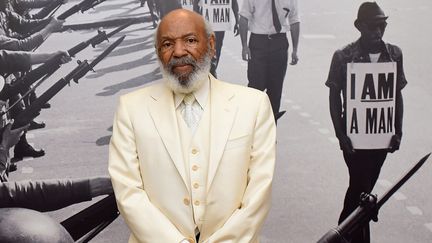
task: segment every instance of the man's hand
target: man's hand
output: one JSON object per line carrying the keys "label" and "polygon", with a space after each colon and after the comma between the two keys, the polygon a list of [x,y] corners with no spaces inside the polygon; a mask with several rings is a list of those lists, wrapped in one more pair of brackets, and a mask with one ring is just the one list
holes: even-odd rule
{"label": "man's hand", "polygon": [[299,59],[297,55],[297,51],[293,51],[291,55],[291,60],[290,65],[296,65],[298,63]]}
{"label": "man's hand", "polygon": [[346,135],[341,135],[343,136],[338,137],[341,150],[343,150],[345,152],[350,154],[355,152],[355,151],[352,145],[350,138]]}
{"label": "man's hand", "polygon": [[239,24],[236,22],[234,26],[233,33],[234,31],[234,36],[238,36],[240,32],[239,31]]}
{"label": "man's hand", "polygon": [[249,61],[251,58],[250,50],[248,46],[244,46],[242,49],[242,59],[245,61]]}
{"label": "man's hand", "polygon": [[96,197],[101,195],[105,195],[112,194],[114,193],[110,177],[106,176],[102,177],[98,177],[90,178],[89,180],[90,188],[90,192],[92,197]]}
{"label": "man's hand", "polygon": [[399,150],[400,145],[401,141],[401,136],[397,134],[396,134],[394,135],[393,135],[391,139],[389,149],[388,147],[388,152],[392,153],[398,150]]}
{"label": "man's hand", "polygon": [[29,126],[29,124],[28,124],[25,126],[11,130],[12,124],[13,123],[9,123],[5,128],[5,129],[3,132],[2,139],[1,143],[3,147],[7,150],[9,149],[17,143],[25,130],[27,130]]}
{"label": "man's hand", "polygon": [[58,51],[53,54],[55,55],[53,56],[60,55],[60,60],[62,64],[64,64],[70,62],[72,59],[68,53],[67,51]]}
{"label": "man's hand", "polygon": [[57,32],[61,30],[65,21],[66,20],[59,20],[55,18],[52,18],[51,20],[45,28],[50,32],[52,33],[53,32]]}

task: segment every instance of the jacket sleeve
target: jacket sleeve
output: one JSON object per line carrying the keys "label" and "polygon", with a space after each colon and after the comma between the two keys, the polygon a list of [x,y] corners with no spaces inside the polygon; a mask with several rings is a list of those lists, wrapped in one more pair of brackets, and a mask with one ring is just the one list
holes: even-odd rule
{"label": "jacket sleeve", "polygon": [[81,202],[91,200],[89,181],[86,179],[76,179],[74,180],[68,179],[62,180],[50,180],[30,181],[4,182],[0,183],[0,208],[7,207],[19,207],[33,209],[42,212],[57,210],[70,205]]}
{"label": "jacket sleeve", "polygon": [[43,35],[37,34],[33,35],[29,37],[22,39],[11,38],[4,35],[0,35],[0,49],[18,51],[31,51],[38,46],[43,43],[44,40],[42,36]]}
{"label": "jacket sleeve", "polygon": [[109,149],[109,168],[108,168],[116,198],[118,208],[133,236],[140,242],[168,242],[176,243],[185,238],[173,224],[150,200],[144,188],[140,172],[140,166],[137,152],[133,127],[129,115],[121,97],[114,120],[112,136]]}
{"label": "jacket sleeve", "polygon": [[31,66],[30,63],[30,54],[24,52],[20,52],[10,51],[0,50],[0,73],[11,73],[19,71],[25,71],[29,70]]}
{"label": "jacket sleeve", "polygon": [[10,28],[15,32],[17,32],[23,35],[30,35],[35,32],[39,31],[47,25],[51,20],[50,18],[40,20],[28,19],[21,16],[16,13],[8,11],[7,17],[9,21]]}
{"label": "jacket sleeve", "polygon": [[42,8],[46,6],[52,2],[54,0],[15,0],[16,6],[17,7],[18,7],[21,9],[29,9],[38,8]]}
{"label": "jacket sleeve", "polygon": [[209,243],[254,242],[258,240],[260,231],[270,208],[271,200],[271,189],[273,177],[275,161],[276,130],[274,118],[268,97],[264,92],[262,96],[256,122],[248,173],[248,180],[246,189],[242,200],[241,207],[234,212],[224,225],[204,242]]}

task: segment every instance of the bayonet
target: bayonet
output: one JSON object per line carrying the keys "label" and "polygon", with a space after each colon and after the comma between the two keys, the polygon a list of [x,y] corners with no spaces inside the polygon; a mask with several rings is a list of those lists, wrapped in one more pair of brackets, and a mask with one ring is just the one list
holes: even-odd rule
{"label": "bayonet", "polygon": [[411,168],[403,177],[378,200],[377,195],[372,195],[365,193],[362,194],[361,199],[360,206],[355,209],[345,220],[336,227],[327,232],[317,243],[345,243],[350,237],[353,232],[361,228],[371,220],[376,221],[378,220],[377,216],[379,210],[382,206],[404,183],[410,179],[427,160],[431,153],[426,155]]}
{"label": "bayonet", "polygon": [[86,60],[82,61],[78,61],[78,66],[74,69],[68,74],[64,77],[59,80],[52,86],[46,91],[42,94],[34,101],[24,110],[17,115],[13,124],[13,128],[17,128],[23,126],[27,124],[37,116],[38,116],[43,105],[45,104],[61,90],[73,80],[74,82],[78,83],[78,80],[88,73],[88,71],[93,70],[94,67],[107,56],[124,40],[125,36],[122,36],[112,44],[90,63]]}
{"label": "bayonet", "polygon": [[80,11],[83,13],[84,12],[91,8],[93,8],[97,5],[107,0],[84,0],[77,4],[76,4],[58,16],[57,19],[64,20],[74,14]]}
{"label": "bayonet", "polygon": [[[0,99],[5,100],[9,97],[11,97],[23,92],[34,83],[38,80],[42,78],[42,82],[52,75],[56,71],[62,66],[60,60],[62,55],[60,54],[51,58],[46,62],[35,69],[32,70],[22,77],[18,79],[11,85],[4,88],[0,93]],[[80,43],[71,48],[67,51],[70,56],[73,57],[84,49],[90,45],[94,48],[97,45],[111,37],[129,26],[135,22],[132,20],[119,27],[108,33],[108,34],[104,31],[99,30],[98,34],[86,41]],[[24,95],[21,99],[25,97]]]}

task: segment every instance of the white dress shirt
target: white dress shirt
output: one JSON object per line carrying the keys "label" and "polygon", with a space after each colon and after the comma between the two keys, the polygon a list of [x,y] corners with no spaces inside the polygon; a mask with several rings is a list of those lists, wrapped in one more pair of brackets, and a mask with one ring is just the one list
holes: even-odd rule
{"label": "white dress shirt", "polygon": [[[247,19],[248,19],[249,29],[252,33],[259,34],[275,34],[277,33],[274,27],[272,17],[272,0],[244,0],[241,8],[239,14]],[[297,0],[275,0],[276,8],[281,25],[281,33],[286,32],[290,30],[290,25],[295,23],[300,22]]]}

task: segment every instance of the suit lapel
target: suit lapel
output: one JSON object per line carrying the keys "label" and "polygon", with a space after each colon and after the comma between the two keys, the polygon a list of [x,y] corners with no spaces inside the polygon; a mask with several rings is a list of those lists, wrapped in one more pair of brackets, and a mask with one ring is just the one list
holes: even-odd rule
{"label": "suit lapel", "polygon": [[185,165],[181,148],[181,142],[178,129],[173,96],[172,92],[164,85],[159,85],[160,89],[155,92],[151,94],[153,101],[149,106],[149,111],[151,116],[153,120],[158,133],[160,136],[167,150],[179,173],[182,178],[186,188],[190,189],[187,182],[186,177]]}
{"label": "suit lapel", "polygon": [[207,186],[207,192],[209,191],[220,162],[226,144],[233,125],[234,119],[237,112],[237,107],[232,104],[231,100],[234,96],[234,93],[222,88],[224,84],[217,80],[212,76],[210,74],[211,86],[210,92],[211,106],[210,138],[210,153]]}

